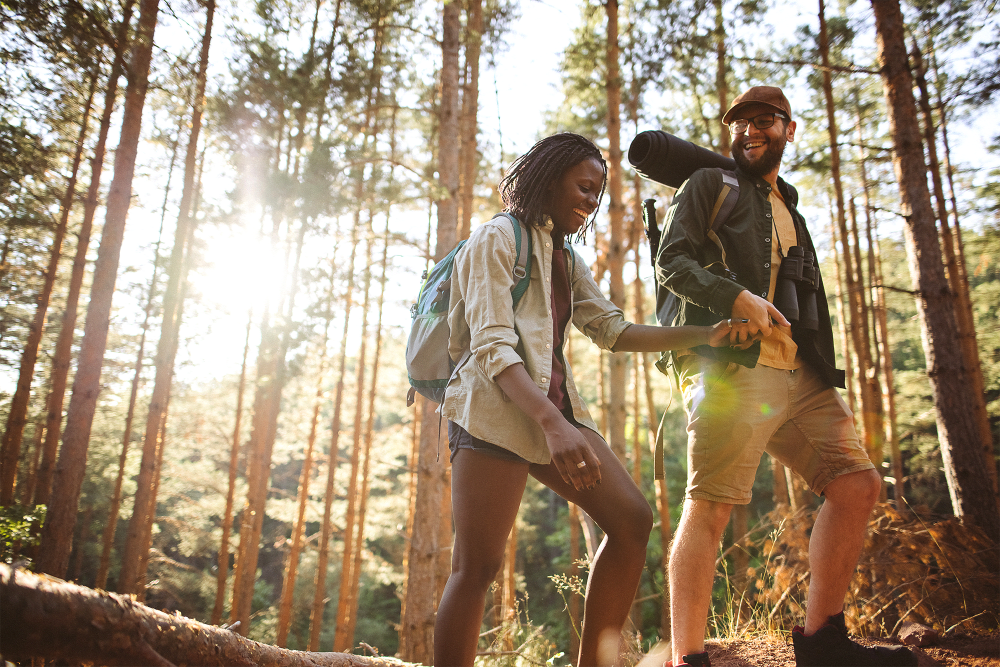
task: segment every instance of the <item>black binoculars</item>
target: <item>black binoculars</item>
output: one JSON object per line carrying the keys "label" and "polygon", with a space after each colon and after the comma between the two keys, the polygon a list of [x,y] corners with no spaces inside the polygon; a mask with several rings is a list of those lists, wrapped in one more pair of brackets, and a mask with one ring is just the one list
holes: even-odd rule
{"label": "black binoculars", "polygon": [[818,331],[819,325],[816,296],[818,277],[818,271],[813,253],[799,246],[788,247],[787,255],[782,259],[779,268],[773,303],[778,310],[799,330],[807,330]]}

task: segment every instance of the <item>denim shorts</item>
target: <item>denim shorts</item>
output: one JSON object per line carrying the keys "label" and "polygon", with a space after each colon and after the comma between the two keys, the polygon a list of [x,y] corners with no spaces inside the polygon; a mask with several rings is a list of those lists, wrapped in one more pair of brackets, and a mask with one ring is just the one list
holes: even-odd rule
{"label": "denim shorts", "polygon": [[764,451],[801,476],[816,494],[821,495],[825,486],[838,476],[874,468],[856,433],[852,413],[835,388],[827,384],[806,364],[795,370],[783,370],[760,365],[751,369],[692,355],[681,358],[679,378],[688,420],[688,472],[687,497],[734,504],[748,504],[759,461]]}

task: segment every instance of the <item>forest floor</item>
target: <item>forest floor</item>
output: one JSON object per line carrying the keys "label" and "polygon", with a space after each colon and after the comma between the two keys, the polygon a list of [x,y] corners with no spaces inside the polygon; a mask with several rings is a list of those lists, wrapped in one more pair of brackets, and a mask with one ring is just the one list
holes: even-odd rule
{"label": "forest floor", "polygon": [[[939,639],[931,646],[911,649],[917,654],[919,667],[1000,667],[1000,630],[987,634],[973,635],[953,634]],[[794,667],[794,657],[791,642],[783,643],[773,638],[762,636],[758,638],[750,637],[727,641],[710,641],[707,646],[713,667]],[[664,659],[654,648],[636,667],[661,667]],[[877,645],[881,642],[861,640],[868,645]],[[887,641],[881,644],[890,645]]]}

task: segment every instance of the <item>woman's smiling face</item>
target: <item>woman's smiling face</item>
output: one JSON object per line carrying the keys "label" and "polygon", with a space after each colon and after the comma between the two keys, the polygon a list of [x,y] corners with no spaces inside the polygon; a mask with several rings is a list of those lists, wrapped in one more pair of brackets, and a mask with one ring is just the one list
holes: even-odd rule
{"label": "woman's smiling face", "polygon": [[549,201],[545,211],[552,219],[555,231],[567,236],[577,233],[583,226],[596,208],[606,176],[603,167],[599,161],[593,158],[588,158],[568,169],[551,187]]}

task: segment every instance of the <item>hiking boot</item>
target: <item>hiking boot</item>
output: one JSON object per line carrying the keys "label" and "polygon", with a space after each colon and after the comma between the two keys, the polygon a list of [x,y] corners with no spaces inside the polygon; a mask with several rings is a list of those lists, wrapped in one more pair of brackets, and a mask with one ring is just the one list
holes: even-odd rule
{"label": "hiking boot", "polygon": [[664,667],[711,667],[711,663],[707,652],[703,652],[701,653],[682,656],[683,662],[675,666],[672,661],[667,660],[664,664]]}
{"label": "hiking boot", "polygon": [[827,623],[810,636],[805,635],[804,628],[797,626],[793,629],[792,637],[797,667],[915,667],[918,663],[915,655],[905,647],[867,647],[857,643],[849,638],[843,612],[828,618]]}

